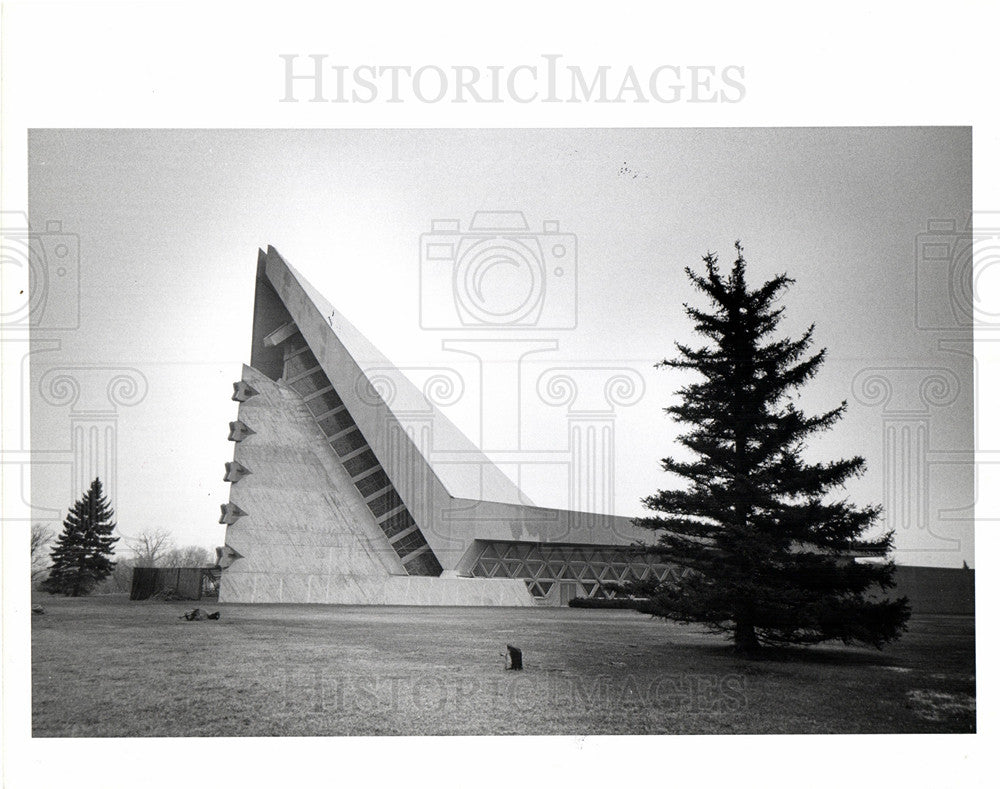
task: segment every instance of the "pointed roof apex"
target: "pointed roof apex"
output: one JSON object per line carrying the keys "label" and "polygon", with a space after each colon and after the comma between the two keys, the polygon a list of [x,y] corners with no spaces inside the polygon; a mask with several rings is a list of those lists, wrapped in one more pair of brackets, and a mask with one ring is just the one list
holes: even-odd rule
{"label": "pointed roof apex", "polygon": [[[398,425],[398,413],[419,414],[432,433],[433,449],[452,456],[461,455],[464,461],[434,463],[429,454],[432,447],[414,444],[413,448],[453,497],[521,504],[531,503],[514,482],[438,408],[430,393],[421,390],[315,289],[274,247],[267,247],[265,275],[282,306],[302,335],[341,397],[352,400],[356,408],[373,409],[379,430],[386,430],[389,422]],[[343,355],[322,352],[326,345],[343,349]],[[365,421],[358,413],[352,413],[356,421]],[[261,333],[259,339],[263,348],[265,335]],[[403,428],[399,434],[406,437],[407,431]],[[282,325],[275,320],[274,328]]]}

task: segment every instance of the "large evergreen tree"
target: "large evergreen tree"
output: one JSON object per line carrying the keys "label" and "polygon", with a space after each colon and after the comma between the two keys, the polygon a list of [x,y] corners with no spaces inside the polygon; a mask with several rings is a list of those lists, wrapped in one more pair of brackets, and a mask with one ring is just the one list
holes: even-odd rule
{"label": "large evergreen tree", "polygon": [[848,555],[858,550],[885,559],[892,546],[892,533],[872,539],[865,535],[880,517],[881,507],[857,507],[843,499],[827,501],[829,492],[862,473],[866,464],[861,456],[821,463],[806,463],[803,454],[806,438],[831,428],[845,414],[846,401],[827,413],[811,416],[796,407],[790,395],[814,377],[825,358],[825,349],[811,354],[814,326],[797,339],[774,338],[783,310],[775,302],[793,280],[781,274],[755,290],[748,286],[742,247],[737,241],[737,258],[729,275],[720,274],[716,254],[705,256],[706,274],[685,270],[694,287],[711,301],[707,310],[684,304],[697,334],[708,340],[700,349],[677,343],[678,357],[656,365],[697,373],[700,379],[679,389],[680,402],[664,410],[688,430],[678,440],[690,453],[690,459],[664,458],[663,469],[688,481],[685,490],[663,490],[642,500],[647,509],[661,514],[636,519],[635,524],[658,532],[658,548],[671,561],[691,570],[680,582],[651,588],[650,611],[673,620],[703,623],[711,629],[731,635],[740,651],[754,651],[762,644],[814,643],[830,639],[881,646],[904,631],[910,610],[906,598],[873,600],[870,590],[893,587],[893,562],[857,563]]}
{"label": "large evergreen tree", "polygon": [[114,513],[103,493],[100,478],[95,478],[87,492],[72,507],[63,523],[63,529],[51,553],[52,565],[48,576],[42,585],[43,589],[52,594],[62,594],[75,597],[87,594],[114,570],[115,563],[109,559],[118,538],[111,536],[116,524],[113,520]]}

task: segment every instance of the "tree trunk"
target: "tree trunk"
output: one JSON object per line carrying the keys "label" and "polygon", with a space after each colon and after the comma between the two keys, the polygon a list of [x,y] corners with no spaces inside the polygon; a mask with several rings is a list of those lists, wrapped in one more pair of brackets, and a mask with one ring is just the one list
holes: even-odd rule
{"label": "tree trunk", "polygon": [[749,618],[743,617],[738,617],[736,621],[735,638],[735,645],[737,652],[744,654],[751,654],[757,652],[760,648],[760,643],[757,637],[753,623]]}

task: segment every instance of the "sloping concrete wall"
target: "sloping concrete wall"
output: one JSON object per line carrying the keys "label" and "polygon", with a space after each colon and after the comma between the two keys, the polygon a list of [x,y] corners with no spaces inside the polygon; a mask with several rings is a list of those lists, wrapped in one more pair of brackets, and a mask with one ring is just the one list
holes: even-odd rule
{"label": "sloping concrete wall", "polygon": [[[625,518],[536,507],[526,500],[514,484],[358,332],[347,320],[288,265],[274,248],[269,247],[263,263],[267,278],[349,410],[446,572],[463,572],[474,539],[483,539],[625,545],[650,537]],[[427,460],[432,451],[449,457],[449,462],[435,467]]]}
{"label": "sloping concrete wall", "polygon": [[364,602],[371,596],[370,585],[382,585],[391,574],[405,575],[405,571],[298,394],[249,367],[243,367],[243,380],[259,392],[239,406],[239,420],[255,432],[235,444],[234,459],[251,471],[231,485],[230,502],[246,513],[227,528],[226,544],[242,556],[224,571],[219,600],[306,602]]}
{"label": "sloping concrete wall", "polygon": [[235,443],[234,460],[250,471],[231,484],[230,501],[242,513],[227,527],[226,545],[239,556],[222,573],[220,602],[258,602],[423,605],[532,605],[532,598],[521,580],[416,578],[408,576],[355,486],[299,395],[290,388],[245,365],[242,380],[258,392],[239,406],[239,422],[253,431]]}

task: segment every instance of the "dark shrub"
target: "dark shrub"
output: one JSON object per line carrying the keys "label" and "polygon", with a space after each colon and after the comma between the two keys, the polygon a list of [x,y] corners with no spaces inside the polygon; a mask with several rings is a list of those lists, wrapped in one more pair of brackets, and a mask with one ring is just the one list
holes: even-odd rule
{"label": "dark shrub", "polygon": [[598,609],[634,609],[644,601],[632,599],[626,597],[618,598],[592,598],[574,597],[568,601],[568,607]]}

